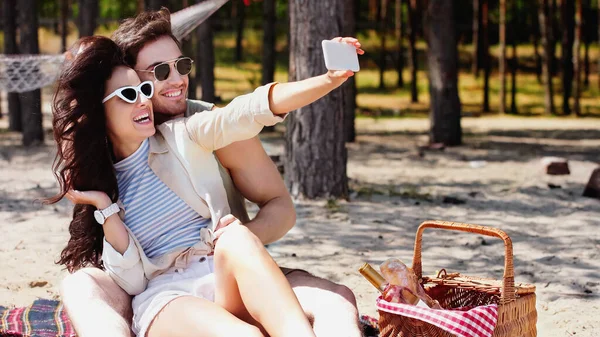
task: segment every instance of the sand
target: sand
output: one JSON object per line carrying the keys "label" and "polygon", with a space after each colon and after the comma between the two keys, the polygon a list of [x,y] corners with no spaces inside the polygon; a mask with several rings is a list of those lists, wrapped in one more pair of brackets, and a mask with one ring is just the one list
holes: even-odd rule
{"label": "sand", "polygon": [[[600,159],[600,121],[595,119],[541,119],[486,117],[463,119],[465,146],[437,151],[419,151],[417,146],[425,143],[428,124],[426,119],[358,119],[358,141],[348,146],[351,202],[297,201],[298,224],[280,241],[267,247],[275,259],[284,266],[304,268],[319,276],[344,284],[355,292],[361,313],[377,316],[374,304],[377,291],[356,272],[364,261],[377,265],[390,257],[397,257],[409,264],[412,260],[415,232],[421,222],[432,219],[462,222],[497,227],[507,232],[513,240],[516,281],[536,285],[539,336],[599,336],[600,330],[600,200],[581,197],[585,185]],[[19,134],[0,132],[0,262],[0,306],[24,306],[39,298],[58,298],[58,287],[66,272],[55,263],[67,239],[71,206],[67,200],[51,206],[45,206],[35,199],[51,196],[58,189],[50,170],[54,154],[52,140],[36,148],[22,148]],[[432,230],[424,232],[423,263],[425,273],[432,273],[441,268],[472,275],[502,278],[504,245],[500,240],[476,235]],[[557,156],[569,159],[571,174],[564,176],[547,176],[540,162],[544,156]],[[263,141],[269,153],[276,154],[283,152],[283,140],[279,137],[265,137]],[[0,121],[0,128],[6,129],[5,118]]]}

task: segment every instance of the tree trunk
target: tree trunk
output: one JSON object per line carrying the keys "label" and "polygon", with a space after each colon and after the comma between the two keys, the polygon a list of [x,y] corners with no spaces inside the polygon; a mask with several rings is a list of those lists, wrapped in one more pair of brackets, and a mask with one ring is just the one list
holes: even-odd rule
{"label": "tree trunk", "polygon": [[506,105],[506,0],[500,0],[499,3],[499,73],[500,79],[499,100],[499,113],[503,115],[506,111],[505,103]]}
{"label": "tree trunk", "polygon": [[69,0],[60,0],[60,24],[61,46],[61,52],[65,52],[67,48],[68,25],[69,9]]}
{"label": "tree trunk", "polygon": [[[19,54],[16,38],[16,30],[17,32],[16,20],[18,12],[17,9],[17,0],[4,0],[3,4],[4,40],[4,54]],[[22,131],[22,118],[19,95],[18,93],[7,93],[8,103],[9,130],[18,132]]]}
{"label": "tree trunk", "polygon": [[489,6],[488,0],[482,0],[481,6],[482,18],[482,24],[480,33],[482,37],[482,57],[483,55],[482,65],[484,70],[483,107],[483,112],[490,112],[489,97],[489,85],[490,69],[491,65],[489,49],[489,29],[488,31],[489,14],[488,10]]}
{"label": "tree trunk", "polygon": [[377,22],[378,20],[378,11],[379,9],[378,4],[378,0],[369,0],[369,9],[368,20],[371,22]]}
{"label": "tree trunk", "polygon": [[539,43],[540,35],[539,24],[537,16],[537,7],[536,9],[537,4],[534,2],[529,6],[532,6],[530,11],[531,13],[531,25],[533,32],[533,42],[535,62],[535,71],[537,78],[538,83],[542,83],[542,65],[541,56],[539,52]]}
{"label": "tree trunk", "polygon": [[202,101],[216,103],[214,67],[215,63],[212,23],[212,19],[208,18],[197,28],[197,41],[198,45],[196,58],[198,62],[197,75],[200,79],[199,84],[200,82],[202,93]]}
{"label": "tree trunk", "polygon": [[[5,4],[3,3],[1,8],[0,6],[0,15],[2,18],[3,26],[3,30],[5,30],[6,26],[5,28],[6,23],[4,19],[4,13],[5,7],[4,9]],[[2,94],[0,91],[0,119],[4,118],[3,117],[2,106]]]}
{"label": "tree trunk", "polygon": [[145,1],[143,0],[137,0],[137,11],[136,11],[138,14],[144,11],[145,11]]}
{"label": "tree trunk", "polygon": [[426,3],[424,12],[425,24],[425,34],[428,45],[427,53],[428,65],[429,88],[431,100],[430,125],[430,143],[442,143],[448,146],[460,145],[462,141],[461,120],[461,105],[458,93],[458,54],[456,36],[456,24],[454,16],[454,2],[445,0],[430,0]]}
{"label": "tree trunk", "polygon": [[[196,40],[197,40],[197,36],[193,34],[190,34],[180,40],[182,49],[184,55],[191,57],[196,65],[200,64],[200,60],[197,59],[197,53],[196,53],[198,44]],[[196,66],[188,76],[189,83],[188,84],[187,98],[193,100],[197,100],[197,92],[198,66]],[[189,7],[189,0],[181,0],[182,9]],[[146,6],[142,1],[141,5],[138,1],[138,12],[142,6]]]}
{"label": "tree trunk", "polygon": [[236,45],[234,58],[235,62],[241,62],[243,59],[243,32],[245,24],[246,9],[243,1],[237,0],[237,9],[236,32]]}
{"label": "tree trunk", "polygon": [[385,89],[384,77],[386,66],[386,54],[387,20],[387,16],[389,0],[381,0],[380,14],[379,25],[379,31],[381,35],[380,56],[379,69],[380,67],[379,80],[379,89]]}
{"label": "tree trunk", "polygon": [[575,38],[573,46],[573,62],[575,79],[574,86],[574,111],[577,116],[581,116],[580,102],[581,82],[581,72],[580,51],[580,47],[582,36],[582,0],[576,0],[576,13],[575,22],[576,28]]}
{"label": "tree trunk", "polygon": [[584,76],[583,85],[586,89],[589,85],[590,66],[589,57],[589,40],[588,40],[584,38]]}
{"label": "tree trunk", "polygon": [[395,36],[398,42],[398,45],[396,59],[396,68],[398,76],[397,87],[402,89],[404,86],[403,72],[404,64],[404,58],[403,39],[404,23],[402,9],[403,4],[404,0],[395,0],[395,20],[396,18],[395,27]]}
{"label": "tree trunk", "polygon": [[[184,55],[188,55],[194,59],[196,55],[194,47],[197,47],[196,36],[193,35],[195,34],[191,34],[181,40]],[[197,66],[195,70],[191,72],[188,77],[189,81],[187,98],[195,100],[197,97]],[[182,9],[189,7],[189,0],[181,0]],[[195,63],[199,63],[199,60],[195,60]],[[138,2],[138,10],[140,5]]]}
{"label": "tree trunk", "polygon": [[518,17],[519,13],[518,1],[513,1],[511,6],[513,15],[512,16],[512,23],[510,31],[511,35],[512,52],[511,63],[511,106],[510,110],[512,114],[517,114],[518,112],[516,100],[516,76],[518,69],[517,44],[517,36],[515,27],[519,27]]}
{"label": "tree trunk", "polygon": [[[181,41],[182,44],[183,54],[187,56],[188,55],[194,59],[195,53],[194,46],[198,44],[195,41],[194,34],[191,34]],[[197,76],[192,71],[188,76],[189,80],[188,89],[188,94],[187,98],[192,99],[197,99]],[[201,63],[201,60],[196,59],[195,64],[197,65]],[[196,66],[196,73],[198,70],[198,66]]]}
{"label": "tree trunk", "polygon": [[356,101],[357,92],[356,81],[355,77],[353,75],[342,87],[343,94],[344,100],[344,115],[345,141],[351,143],[356,142],[356,134],[355,121],[357,104]]}
{"label": "tree trunk", "polygon": [[[302,108],[288,116],[286,139],[285,183],[294,198],[348,198],[347,155],[344,138],[344,107],[343,90],[337,89],[312,104]],[[351,5],[351,0],[309,1],[289,0],[290,31],[290,82],[322,74],[324,67],[322,48],[316,48],[323,39],[341,35],[344,31],[345,7]]]}
{"label": "tree trunk", "polygon": [[[273,82],[276,66],[276,52],[275,47],[276,39],[275,28],[276,22],[276,4],[275,0],[263,0],[263,44],[262,67],[261,83],[264,85]],[[262,132],[275,132],[275,126],[268,126],[263,128]]]}
{"label": "tree trunk", "polygon": [[275,0],[264,0],[263,5],[263,29],[264,33],[263,38],[263,47],[262,70],[262,83],[263,85],[274,81],[275,68],[276,64],[276,52],[275,48],[276,36],[275,32],[276,16],[276,4]]}
{"label": "tree trunk", "polygon": [[[356,138],[355,124],[356,104],[356,97],[357,93],[356,82],[356,77],[354,76],[348,79],[341,88],[343,94],[344,106],[344,132],[345,136],[344,138],[346,142],[354,142]],[[347,1],[345,8],[346,13],[343,22],[343,36],[356,36],[356,4],[352,1]]]}
{"label": "tree trunk", "polygon": [[575,7],[574,0],[563,0],[561,3],[561,14],[562,42],[561,46],[562,62],[562,74],[563,96],[563,114],[568,115],[571,113],[570,104],[569,106],[573,80],[573,54],[574,32],[574,28],[575,22],[574,18],[575,12]]}
{"label": "tree trunk", "polygon": [[479,28],[481,19],[480,16],[480,0],[473,0],[473,9],[472,32],[472,44],[473,48],[472,57],[472,71],[473,75],[477,78],[479,74],[480,64],[481,61],[479,56],[481,55],[480,45]]}
{"label": "tree trunk", "polygon": [[[23,129],[23,145],[27,146],[39,144],[43,142],[44,137],[42,125],[41,96],[41,90],[36,90],[20,94]],[[39,54],[38,35],[38,21],[36,4],[36,0],[19,0],[18,4],[18,8],[20,19],[19,25],[20,33],[20,48],[22,53],[31,54]]]}
{"label": "tree trunk", "polygon": [[409,0],[409,9],[408,13],[409,29],[409,58],[411,77],[411,103],[418,103],[417,73],[418,66],[417,61],[416,38],[417,30],[417,19],[418,14],[417,7],[417,0]]}
{"label": "tree trunk", "polygon": [[162,7],[168,7],[168,1],[166,0],[151,0],[147,1],[147,5],[148,3],[147,9],[151,11],[156,11],[160,9]]}
{"label": "tree trunk", "polygon": [[[558,72],[558,60],[556,56],[556,45],[558,42],[558,36],[560,31],[559,28],[560,26],[557,17],[557,0],[552,0],[550,7],[548,16],[550,21],[549,32],[549,38],[551,42],[551,52],[552,56],[551,61],[551,73],[552,77],[556,76]],[[573,1],[571,0],[564,0],[567,1]]]}
{"label": "tree trunk", "polygon": [[79,36],[81,37],[94,35],[94,32],[97,26],[97,20],[99,13],[99,5],[98,0],[79,0]]}
{"label": "tree trunk", "polygon": [[551,18],[547,18],[550,11],[550,7],[549,0],[540,0],[540,5],[538,9],[539,15],[540,32],[543,51],[543,64],[542,69],[545,92],[545,100],[544,102],[546,114],[555,114],[553,96],[552,71],[552,65],[553,51],[552,53],[553,46],[551,45],[552,41],[550,35],[552,22]]}
{"label": "tree trunk", "polygon": [[582,4],[583,8],[582,9],[583,13],[582,24],[582,31],[584,43],[584,79],[583,84],[586,89],[589,85],[590,64],[589,59],[589,45],[591,41],[592,26],[591,25],[591,4],[590,0],[585,0]]}

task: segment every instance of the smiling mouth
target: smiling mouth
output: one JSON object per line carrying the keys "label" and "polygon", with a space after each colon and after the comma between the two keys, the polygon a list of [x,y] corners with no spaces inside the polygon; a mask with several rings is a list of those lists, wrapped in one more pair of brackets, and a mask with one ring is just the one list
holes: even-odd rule
{"label": "smiling mouth", "polygon": [[134,118],[134,122],[140,124],[145,124],[150,122],[150,118],[149,113],[145,113],[143,114],[138,116]]}
{"label": "smiling mouth", "polygon": [[178,97],[182,95],[182,90],[177,90],[179,91],[174,91],[161,95],[169,98],[174,98]]}

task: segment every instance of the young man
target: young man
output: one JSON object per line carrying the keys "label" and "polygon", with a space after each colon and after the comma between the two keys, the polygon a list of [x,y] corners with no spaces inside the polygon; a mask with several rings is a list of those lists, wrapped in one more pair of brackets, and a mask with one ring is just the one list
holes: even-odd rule
{"label": "young man", "polygon": [[[183,56],[178,42],[171,32],[170,16],[168,11],[146,12],[124,22],[112,36],[125,52],[128,63],[137,70],[141,80],[153,80],[155,87],[155,93],[152,99],[156,123],[183,116],[186,112],[193,113],[214,108],[213,104],[186,100],[191,60]],[[275,166],[265,152],[258,138],[235,143],[217,151],[216,156],[224,168],[222,173],[233,215],[239,218],[265,245],[278,240],[294,226],[296,217],[292,201]],[[61,288],[62,297],[76,330],[80,336],[126,336],[130,335],[131,307],[131,298],[102,271],[94,268],[85,268],[65,278]],[[313,323],[315,334],[320,337],[335,336],[360,337],[355,297],[348,288],[311,275],[305,271],[281,268],[292,286],[303,308]],[[260,210],[254,219],[249,220],[237,191],[247,199],[258,204]],[[326,75],[319,79],[323,88],[336,87]],[[211,322],[211,317],[205,317],[207,325]]]}

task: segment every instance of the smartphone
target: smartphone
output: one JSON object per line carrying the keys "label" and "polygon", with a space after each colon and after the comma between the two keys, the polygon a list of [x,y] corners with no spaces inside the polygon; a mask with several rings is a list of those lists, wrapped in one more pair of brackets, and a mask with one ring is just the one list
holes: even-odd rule
{"label": "smartphone", "polygon": [[350,70],[357,73],[360,70],[357,52],[355,46],[345,43],[328,40],[323,40],[322,45],[326,68],[329,70]]}

